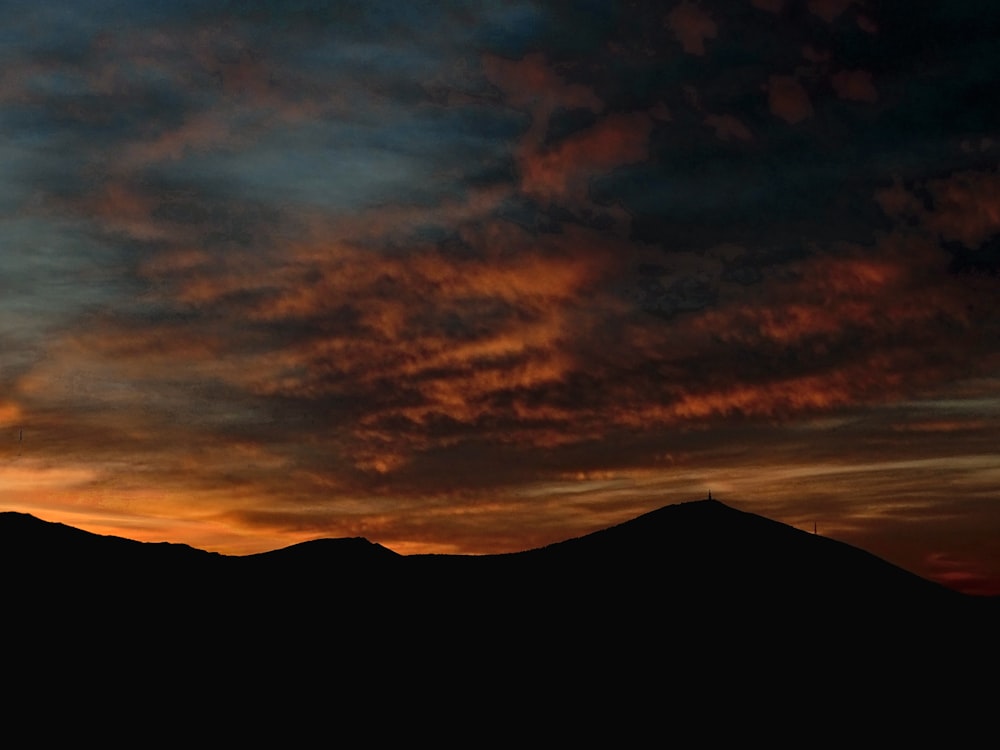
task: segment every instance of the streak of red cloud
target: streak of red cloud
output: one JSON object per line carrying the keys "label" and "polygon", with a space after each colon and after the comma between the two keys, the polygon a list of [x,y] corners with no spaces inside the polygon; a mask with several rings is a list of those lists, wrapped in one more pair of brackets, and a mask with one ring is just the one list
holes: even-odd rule
{"label": "streak of red cloud", "polygon": [[170,233],[153,215],[158,201],[131,185],[118,181],[111,181],[93,195],[85,200],[82,210],[97,218],[111,231],[124,234],[140,240],[161,240],[168,237]]}
{"label": "streak of red cloud", "polygon": [[970,248],[977,248],[987,239],[1000,233],[1000,170],[984,171],[967,171],[954,174],[947,178],[932,180],[927,183],[927,189],[933,199],[933,208],[925,219],[926,226],[944,239],[958,241]]}
{"label": "streak of red cloud", "polygon": [[139,265],[139,274],[143,277],[149,279],[156,279],[175,274],[191,271],[198,268],[207,266],[212,261],[211,256],[201,250],[193,248],[172,248],[150,256]]}
{"label": "streak of red cloud", "polygon": [[856,21],[859,28],[870,34],[877,34],[879,30],[878,24],[868,16],[863,14],[858,14]]}
{"label": "streak of red cloud", "polygon": [[[236,342],[204,330],[193,330],[191,326],[182,323],[162,322],[156,325],[130,326],[126,324],[106,323],[96,329],[80,333],[74,343],[75,354],[81,361],[86,359],[87,351],[116,361],[116,367],[139,379],[144,375],[156,374],[165,363],[176,362],[208,362],[226,351]],[[63,351],[63,356],[67,356],[70,350]]]}
{"label": "streak of red cloud", "polygon": [[649,115],[655,120],[663,122],[669,122],[673,119],[671,111],[664,102],[660,101],[655,104],[649,111]]}
{"label": "streak of red cloud", "polygon": [[[270,291],[225,313],[264,323],[336,317],[338,306],[349,306],[355,321],[341,331],[328,326],[325,334],[287,342],[281,349],[259,353],[251,367],[241,358],[239,366],[216,372],[234,385],[258,395],[316,398],[347,388],[353,392],[377,393],[381,383],[391,381],[411,391],[415,399],[397,404],[375,397],[355,424],[359,446],[351,450],[359,467],[382,473],[402,466],[406,449],[429,444],[427,439],[374,430],[378,423],[399,417],[416,426],[444,418],[463,425],[490,418],[496,394],[558,382],[576,367],[565,343],[582,334],[576,330],[587,293],[606,271],[606,255],[585,250],[597,238],[578,228],[543,240],[509,230],[496,239],[534,246],[541,254],[498,256],[491,259],[454,261],[429,248],[403,257],[380,257],[369,251],[329,243],[289,250],[293,261],[266,274]],[[260,275],[221,265],[201,270],[198,279],[186,279],[186,265],[174,264],[178,278],[170,282],[168,269],[160,279],[163,289],[174,289],[180,299],[211,309],[242,289],[260,283]],[[511,404],[511,419],[569,418],[564,409],[554,412],[544,403],[533,405],[515,400]],[[458,320],[468,329],[457,339],[436,321]],[[479,309],[485,310],[494,319],[476,320]],[[556,441],[539,430],[536,439]]]}
{"label": "streak of red cloud", "polygon": [[974,564],[964,560],[959,560],[948,554],[939,552],[928,554],[924,563],[930,571],[929,577],[951,588],[976,596],[1000,596],[1000,586],[996,581],[992,581]]}
{"label": "streak of red cloud", "polygon": [[224,91],[231,96],[237,96],[249,94],[259,96],[267,96],[273,86],[270,72],[259,54],[255,54],[252,49],[244,47],[238,53],[234,59],[217,58],[208,63],[209,67],[219,78]]}
{"label": "streak of red cloud", "polygon": [[567,84],[547,63],[542,55],[532,54],[515,61],[493,56],[484,56],[483,65],[487,78],[503,92],[505,104],[529,112],[532,118],[531,124],[519,143],[517,157],[522,179],[522,191],[546,203],[567,199],[578,204],[587,202],[587,183],[590,178],[622,165],[638,162],[648,157],[648,139],[653,127],[650,114],[640,112],[608,115],[583,131],[577,132],[553,144],[543,144],[551,115],[557,108],[584,109],[597,113],[603,108],[603,102],[587,86]]}
{"label": "streak of red cloud", "polygon": [[686,0],[673,8],[666,17],[666,24],[674,33],[686,53],[701,56],[705,55],[705,40],[717,38],[717,25],[709,14],[696,5]]}
{"label": "streak of red cloud", "polygon": [[721,115],[707,115],[705,118],[705,123],[714,129],[717,137],[724,141],[728,141],[733,138],[743,141],[753,141],[753,136],[749,129],[735,116],[728,114]]}
{"label": "streak of red cloud", "polygon": [[482,62],[486,77],[503,92],[505,100],[510,106],[533,113],[536,117],[547,121],[548,115],[557,108],[574,109],[585,109],[598,113],[603,107],[603,103],[591,89],[581,84],[567,83],[551,68],[542,54],[532,53],[519,60],[511,60],[493,55],[484,56]]}
{"label": "streak of red cloud", "polygon": [[889,187],[876,192],[875,199],[887,215],[894,218],[919,221],[925,229],[944,240],[959,242],[974,250],[988,239],[1000,233],[1000,170],[994,169],[985,171],[969,170],[954,173],[946,177],[926,181],[914,186],[927,192],[931,198],[931,205],[926,207],[923,200],[897,180]]}
{"label": "streak of red cloud", "polygon": [[901,423],[892,425],[892,430],[896,432],[911,433],[954,433],[970,431],[979,431],[991,428],[995,426],[986,420],[974,419],[964,420],[942,420]]}
{"label": "streak of red cloud", "polygon": [[[706,311],[697,317],[692,325],[707,332],[712,331],[724,340],[765,341],[786,345],[819,337],[835,336],[847,330],[881,329],[914,326],[943,315],[962,323],[967,316],[962,295],[955,289],[932,282],[940,254],[928,248],[926,258],[901,258],[889,257],[879,258],[821,256],[798,265],[791,279],[769,282],[759,293],[760,298],[743,304]],[[916,250],[912,242],[907,249]]]}
{"label": "streak of red cloud", "polygon": [[224,144],[232,148],[235,144],[231,126],[221,114],[211,113],[202,113],[192,117],[177,127],[166,131],[147,141],[136,142],[125,148],[117,168],[126,167],[132,169],[156,162],[178,160],[192,152]]}
{"label": "streak of red cloud", "polygon": [[862,70],[843,70],[831,75],[831,83],[839,98],[846,100],[873,103],[879,100],[878,93],[872,80],[872,73]]}
{"label": "streak of red cloud", "polygon": [[895,178],[891,187],[877,190],[874,198],[888,217],[899,218],[917,216],[923,212],[923,203],[912,193],[906,189],[898,178]]}
{"label": "streak of red cloud", "polygon": [[855,403],[858,398],[859,382],[856,376],[862,372],[871,372],[866,368],[848,368],[844,371],[779,380],[772,382],[724,387],[712,392],[686,394],[675,404],[667,408],[674,418],[696,420],[708,417],[724,417],[733,415],[774,417],[828,410],[833,407]]}
{"label": "streak of red cloud", "polygon": [[793,76],[779,75],[771,75],[767,87],[770,111],[776,116],[793,125],[803,121],[813,116],[813,108],[808,95],[803,86]]}
{"label": "streak of red cloud", "polygon": [[809,10],[814,14],[818,16],[828,23],[832,23],[849,8],[855,4],[855,0],[809,0],[808,5]]}
{"label": "streak of red cloud", "polygon": [[802,49],[802,54],[803,58],[812,63],[819,64],[829,62],[831,55],[828,51],[821,51],[816,49],[810,45],[804,45]]}
{"label": "streak of red cloud", "polygon": [[4,400],[0,400],[0,425],[6,426],[18,423],[22,418],[22,412],[20,406],[15,402]]}
{"label": "streak of red cloud", "polygon": [[652,120],[644,113],[611,115],[599,121],[595,125],[560,142],[550,149],[541,150],[527,149],[520,160],[522,175],[522,189],[531,196],[544,201],[551,201],[570,196],[580,200],[586,200],[586,179],[625,164],[640,162],[648,157],[648,139],[652,129]]}
{"label": "streak of red cloud", "polygon": [[653,127],[650,114],[640,112],[608,115],[586,129],[575,133],[553,144],[543,145],[551,114],[558,108],[583,109],[596,113],[601,111],[603,103],[590,88],[577,84],[568,84],[548,64],[542,55],[530,54],[519,60],[509,60],[493,56],[484,56],[483,65],[487,78],[503,92],[505,104],[530,113],[533,121],[519,143],[517,157],[524,192],[540,201],[551,202],[568,199],[575,203],[586,203],[588,179],[622,165],[638,162],[648,157],[648,139]]}

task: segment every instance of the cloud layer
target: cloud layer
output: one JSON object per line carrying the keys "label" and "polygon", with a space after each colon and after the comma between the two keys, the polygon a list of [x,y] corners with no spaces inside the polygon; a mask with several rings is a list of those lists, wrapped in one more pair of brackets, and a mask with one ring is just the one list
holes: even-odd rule
{"label": "cloud layer", "polygon": [[695,4],[438,3],[431,6],[325,3],[51,3],[29,10],[0,9],[8,36],[0,80],[4,219],[0,225],[0,427],[5,438],[0,494],[4,506],[107,531],[245,553],[320,535],[364,535],[402,551],[498,552],[551,542],[712,490],[789,522],[820,525],[901,564],[968,590],[1000,591],[1000,558],[976,529],[1000,529],[989,438],[998,428],[1000,218],[996,97],[984,95],[1000,64],[994,43],[1000,16],[973,3],[868,3],[861,0],[718,0]]}

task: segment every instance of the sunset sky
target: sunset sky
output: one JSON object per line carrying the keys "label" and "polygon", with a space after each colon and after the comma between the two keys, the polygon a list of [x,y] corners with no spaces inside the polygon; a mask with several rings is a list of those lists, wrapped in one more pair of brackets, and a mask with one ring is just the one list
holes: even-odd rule
{"label": "sunset sky", "polygon": [[526,549],[606,527],[663,505],[713,496],[733,506],[854,544],[929,578],[973,593],[1000,593],[1000,4],[993,0],[385,1],[60,0],[0,2],[0,507],[100,532],[244,555],[322,536],[363,536],[400,552],[485,553]]}

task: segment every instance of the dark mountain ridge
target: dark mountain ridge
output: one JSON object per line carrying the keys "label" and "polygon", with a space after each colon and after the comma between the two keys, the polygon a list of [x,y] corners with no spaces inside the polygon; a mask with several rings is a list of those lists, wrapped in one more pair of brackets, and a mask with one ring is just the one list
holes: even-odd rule
{"label": "dark mountain ridge", "polygon": [[[882,597],[939,603],[983,599],[964,595],[904,570],[856,547],[729,507],[714,499],[668,505],[620,524],[587,535],[520,552],[485,555],[402,555],[362,537],[317,539],[257,554],[234,556],[200,550],[185,544],[141,542],[116,536],[105,536],[15,512],[0,512],[0,561],[26,578],[75,576],[103,566],[170,574],[284,575],[299,581],[348,574],[358,578],[371,571],[398,576],[439,577],[445,581],[467,574],[491,580],[506,577],[558,577],[564,584],[577,579],[589,586],[603,582],[623,587],[649,577],[665,584],[714,596],[736,596],[756,591],[799,600],[830,597],[865,600]],[[626,571],[631,579],[619,580]]]}
{"label": "dark mountain ridge", "polygon": [[18,680],[48,691],[53,673],[87,691],[94,675],[113,676],[122,692],[175,698],[174,683],[209,704],[228,693],[297,715],[302,704],[326,711],[330,695],[351,695],[358,706],[370,699],[430,716],[461,706],[493,723],[536,710],[551,730],[567,719],[624,731],[636,720],[636,706],[645,706],[647,724],[667,710],[674,716],[711,694],[714,705],[768,712],[793,707],[842,722],[847,694],[851,705],[882,705],[886,694],[906,705],[953,702],[966,712],[980,681],[992,679],[1000,662],[996,643],[1000,614],[996,600],[966,596],[915,576],[859,549],[711,501],[670,505],[613,527],[537,549],[501,555],[401,555],[362,538],[316,540],[257,555],[227,556],[173,544],[152,544],[94,534],[16,513],[0,513],[3,633],[8,655],[27,655]]}
{"label": "dark mountain ridge", "polygon": [[30,514],[7,511],[0,513],[0,554],[5,562],[15,562],[19,559],[30,559],[45,560],[49,555],[58,554],[73,556],[80,555],[90,559],[99,559],[111,555],[143,555],[151,559],[220,557],[218,553],[202,551],[185,544],[165,542],[148,543],[110,535],[99,535],[57,522],[44,521]]}
{"label": "dark mountain ridge", "polygon": [[616,629],[626,620],[639,629],[663,622],[663,612],[686,612],[685,623],[699,631],[736,618],[767,633],[772,623],[806,618],[819,621],[827,628],[873,623],[881,627],[945,616],[954,623],[993,617],[1000,608],[999,600],[964,595],[899,568],[863,550],[709,500],[666,506],[604,530],[523,552],[489,555],[401,555],[363,538],[320,539],[248,556],[227,556],[180,544],[148,543],[94,534],[20,513],[0,513],[0,560],[8,574],[8,594],[29,598],[45,592],[46,600],[88,606],[168,609],[180,612],[193,609],[208,617],[234,617],[239,611],[287,608],[315,618],[337,608],[370,619],[401,610],[422,612],[425,618],[492,617],[496,621],[526,615],[540,622],[568,624],[582,618],[594,627]]}
{"label": "dark mountain ridge", "polygon": [[658,566],[659,573],[682,585],[686,580],[698,586],[709,580],[714,591],[734,596],[742,592],[771,590],[774,594],[802,599],[836,597],[842,600],[890,595],[897,599],[959,600],[965,597],[940,584],[921,578],[858,548],[823,536],[805,532],[756,514],[740,511],[710,499],[663,507],[613,527],[521,554],[527,562],[549,557],[602,565]]}

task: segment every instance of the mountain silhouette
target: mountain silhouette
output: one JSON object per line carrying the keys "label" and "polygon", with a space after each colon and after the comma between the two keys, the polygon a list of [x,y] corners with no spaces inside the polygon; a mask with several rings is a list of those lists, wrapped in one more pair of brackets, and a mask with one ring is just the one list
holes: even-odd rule
{"label": "mountain silhouette", "polygon": [[889,617],[945,607],[958,611],[991,610],[997,601],[964,595],[895,566],[861,549],[728,506],[714,499],[668,505],[607,529],[523,552],[487,555],[401,555],[363,538],[319,539],[253,555],[231,556],[202,551],[183,544],[144,543],[113,536],[102,536],[21,513],[0,512],[0,560],[25,591],[36,585],[64,587],[92,576],[91,590],[113,589],[116,582],[141,576],[162,583],[184,584],[189,590],[217,586],[252,588],[267,583],[289,595],[305,595],[322,582],[337,582],[362,592],[370,577],[400,597],[415,588],[442,597],[460,590],[466,604],[505,596],[513,607],[520,600],[555,610],[556,600],[603,597],[624,606],[629,598],[636,605],[651,599],[644,592],[712,608],[748,606],[816,608],[832,613],[858,608]]}
{"label": "mountain silhouette", "polygon": [[0,513],[0,559],[5,575],[2,601],[7,649],[33,655],[24,680],[46,671],[78,675],[114,673],[123,683],[158,692],[172,679],[209,701],[222,690],[254,699],[314,701],[316,679],[324,688],[436,712],[443,703],[480,715],[515,705],[521,711],[551,705],[553,697],[616,726],[640,706],[661,712],[666,695],[675,709],[709,695],[721,706],[800,706],[818,716],[842,711],[845,688],[855,703],[883,701],[886,694],[908,706],[961,702],[967,708],[976,679],[988,677],[1000,663],[996,643],[1000,614],[997,599],[964,595],[900,569],[863,550],[709,500],[670,505],[604,530],[524,552],[492,555],[402,555],[362,538],[315,540],[256,555],[226,556],[175,544],[153,544],[94,534],[18,513]]}
{"label": "mountain silhouette", "polygon": [[717,501],[705,500],[664,507],[608,529],[520,554],[518,559],[526,568],[557,569],[592,584],[603,584],[608,593],[624,588],[637,590],[654,579],[659,589],[703,602],[755,604],[776,608],[787,606],[818,608],[831,615],[840,610],[861,607],[889,617],[913,609],[963,606],[969,599],[948,588],[921,578],[856,547],[787,526],[755,514],[736,510]]}

